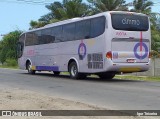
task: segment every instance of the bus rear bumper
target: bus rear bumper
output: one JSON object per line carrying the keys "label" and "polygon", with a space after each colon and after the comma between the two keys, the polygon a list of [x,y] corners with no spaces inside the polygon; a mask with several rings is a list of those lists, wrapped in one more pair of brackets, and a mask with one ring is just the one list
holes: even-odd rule
{"label": "bus rear bumper", "polygon": [[123,73],[127,72],[125,73],[137,72],[141,72],[149,70],[150,66],[150,62],[146,63],[115,63],[111,62],[113,63],[110,62],[109,67],[107,64],[107,71],[120,72],[125,72]]}

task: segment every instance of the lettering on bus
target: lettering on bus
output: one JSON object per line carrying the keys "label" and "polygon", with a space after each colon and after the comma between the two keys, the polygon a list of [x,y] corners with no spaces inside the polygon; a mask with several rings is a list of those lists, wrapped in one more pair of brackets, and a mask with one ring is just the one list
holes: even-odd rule
{"label": "lettering on bus", "polygon": [[28,50],[27,53],[27,55],[33,56],[35,54],[34,50]]}
{"label": "lettering on bus", "polygon": [[123,18],[125,19],[122,19],[122,24],[126,25],[124,24],[131,25],[135,25],[139,26],[140,24],[140,20],[131,19],[127,18]]}
{"label": "lettering on bus", "polygon": [[116,32],[116,35],[119,36],[126,36],[128,34],[125,32]]}

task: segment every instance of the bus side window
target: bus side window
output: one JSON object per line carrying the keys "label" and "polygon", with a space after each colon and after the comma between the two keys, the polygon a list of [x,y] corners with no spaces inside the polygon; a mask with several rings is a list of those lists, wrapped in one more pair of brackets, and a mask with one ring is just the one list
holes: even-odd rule
{"label": "bus side window", "polygon": [[71,24],[64,25],[63,28],[63,41],[68,41],[75,40],[75,23],[69,23]]}
{"label": "bus side window", "polygon": [[76,32],[75,39],[78,40],[85,38],[83,37],[84,33],[84,29],[83,31],[84,26],[84,22],[82,21],[80,21],[76,23]]}
{"label": "bus side window", "polygon": [[76,34],[75,39],[77,40],[86,39],[90,38],[90,20],[83,20],[85,21],[80,21],[76,23],[76,31],[75,29],[76,33],[74,34]]}
{"label": "bus side window", "polygon": [[91,20],[85,20],[84,29],[84,39],[88,39],[91,38],[91,32],[90,34],[91,30]]}
{"label": "bus side window", "polygon": [[61,42],[63,40],[62,33],[62,26],[56,26],[58,27],[53,27],[51,30],[51,34],[53,39],[54,39],[55,42]]}
{"label": "bus side window", "polygon": [[42,39],[43,43],[44,44],[53,43],[55,39],[52,35],[51,32],[52,34],[51,28],[49,28],[42,31],[43,36],[42,37],[43,41]]}
{"label": "bus side window", "polygon": [[38,40],[36,32],[28,32],[30,33],[26,33],[26,35],[25,46],[27,46],[36,45],[37,43],[37,38]]}
{"label": "bus side window", "polygon": [[19,42],[24,43],[25,39],[25,34],[24,34],[20,36]]}
{"label": "bus side window", "polygon": [[101,16],[103,17],[99,17],[97,18],[91,19],[91,37],[93,38],[98,36],[102,34],[103,34],[103,33],[105,29],[105,17]]}
{"label": "bus side window", "polygon": [[35,32],[36,36],[36,41],[35,45],[39,45],[42,37],[41,35],[41,31],[37,31]]}
{"label": "bus side window", "polygon": [[34,33],[29,32],[31,33],[26,33],[26,36],[25,45],[28,46],[34,45],[33,34]]}

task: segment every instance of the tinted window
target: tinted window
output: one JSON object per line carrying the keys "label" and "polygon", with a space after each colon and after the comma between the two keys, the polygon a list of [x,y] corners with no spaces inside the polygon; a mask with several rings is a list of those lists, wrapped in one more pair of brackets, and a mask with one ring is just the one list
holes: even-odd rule
{"label": "tinted window", "polygon": [[26,36],[25,45],[28,46],[37,44],[37,36],[35,32],[29,32],[31,33],[27,33]]}
{"label": "tinted window", "polygon": [[77,40],[84,39],[84,25],[85,27],[84,21],[79,21],[81,22],[77,22],[76,25],[76,32],[75,39]]}
{"label": "tinted window", "polygon": [[18,42],[17,45],[17,57],[20,58],[23,54],[24,44],[22,42]]}
{"label": "tinted window", "polygon": [[24,44],[25,38],[25,34],[21,35],[18,43],[17,44],[17,57],[20,58],[23,54]]}
{"label": "tinted window", "polygon": [[92,38],[96,37],[100,35],[104,32],[105,28],[105,17],[97,17],[99,18],[95,18],[91,20],[91,36]]}
{"label": "tinted window", "polygon": [[51,34],[52,33],[51,29],[44,29],[46,30],[42,30],[41,37],[39,40],[39,44],[44,44],[53,43],[55,39]]}
{"label": "tinted window", "polygon": [[19,42],[24,43],[25,39],[25,34],[24,34],[20,36],[19,41]]}
{"label": "tinted window", "polygon": [[59,42],[63,40],[62,35],[62,26],[55,26],[57,27],[53,27],[51,32],[52,38],[56,41],[54,42]]}
{"label": "tinted window", "polygon": [[147,16],[143,16],[130,14],[117,14],[113,13],[115,14],[111,14],[112,21],[112,25],[114,29],[119,30],[135,31],[147,31],[149,28],[149,23],[148,18]]}
{"label": "tinted window", "polygon": [[90,20],[83,20],[85,21],[80,21],[76,23],[76,34],[75,39],[77,40],[90,38],[90,27],[91,29],[90,24]]}
{"label": "tinted window", "polygon": [[63,41],[66,41],[75,40],[75,23],[71,23],[71,24],[64,25],[63,28]]}
{"label": "tinted window", "polygon": [[105,29],[105,17],[101,16],[103,17],[99,17],[87,20],[81,21],[76,23],[76,38],[77,40],[84,39],[93,38],[98,36],[102,34],[103,34],[103,33]]}
{"label": "tinted window", "polygon": [[35,32],[37,41],[36,41],[35,45],[41,44],[40,43],[40,42],[42,38],[41,31],[37,31]]}

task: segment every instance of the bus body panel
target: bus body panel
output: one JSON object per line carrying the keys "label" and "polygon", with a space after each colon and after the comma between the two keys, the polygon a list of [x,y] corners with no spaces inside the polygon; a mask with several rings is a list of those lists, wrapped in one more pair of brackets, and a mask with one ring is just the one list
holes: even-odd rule
{"label": "bus body panel", "polygon": [[[119,30],[115,30],[112,26],[111,12],[106,12],[101,14],[81,19],[80,20],[93,18],[100,16],[106,16],[106,21],[104,33],[94,38],[83,39],[79,40],[63,42],[45,44],[30,46],[26,46],[24,49],[23,56],[18,60],[20,68],[25,69],[27,60],[30,60],[35,70],[44,71],[42,70],[53,71],[68,71],[68,64],[71,59],[74,59],[77,63],[79,72],[86,73],[92,73],[109,72],[111,71],[116,73],[121,72],[134,72],[145,71],[149,69],[149,62],[150,64],[149,54],[151,42],[150,28],[146,31],[131,31]],[[106,55],[108,52],[112,52],[112,58],[107,58]],[[145,55],[144,59],[140,59],[141,55]],[[64,24],[65,23],[61,22],[57,25]],[[48,28],[47,26],[39,30]],[[72,23],[72,21],[70,22],[67,21],[67,23]],[[74,22],[79,21],[78,19]],[[140,45],[142,46],[140,50]],[[145,49],[147,46],[147,50]],[[48,26],[51,27],[53,26]]]}

